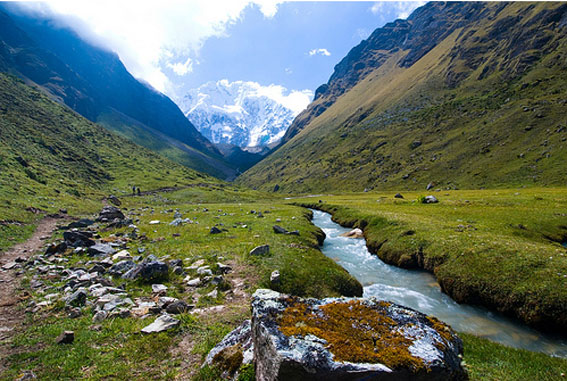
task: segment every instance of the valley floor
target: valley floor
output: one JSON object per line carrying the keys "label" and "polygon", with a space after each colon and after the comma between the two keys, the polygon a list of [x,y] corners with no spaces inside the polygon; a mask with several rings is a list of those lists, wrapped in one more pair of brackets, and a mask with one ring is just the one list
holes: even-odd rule
{"label": "valley floor", "polygon": [[[3,359],[4,370],[0,379],[11,380],[30,370],[40,379],[187,379],[212,380],[220,378],[218,370],[200,367],[205,355],[228,332],[250,316],[248,296],[259,287],[270,287],[286,293],[311,296],[361,295],[361,285],[317,248],[320,230],[311,224],[309,211],[297,204],[309,205],[330,211],[339,223],[363,226],[369,245],[385,260],[403,266],[422,266],[433,271],[444,288],[456,298],[465,301],[473,294],[455,285],[467,285],[473,290],[488,277],[492,280],[491,296],[506,292],[531,306],[562,308],[566,305],[567,260],[561,243],[566,237],[567,189],[538,189],[432,192],[440,202],[436,204],[422,204],[416,201],[421,193],[403,193],[403,199],[394,199],[394,194],[363,193],[288,200],[246,193],[223,198],[222,191],[197,187],[123,198],[120,208],[135,226],[110,228],[100,222],[90,227],[100,235],[95,241],[115,245],[117,251],[125,249],[136,263],[151,255],[171,264],[167,276],[158,282],[167,287],[166,295],[186,302],[191,309],[175,316],[181,323],[173,330],[145,335],[139,332],[155,319],[119,312],[93,322],[96,299],[89,297],[83,308],[66,305],[64,290],[78,270],[91,270],[98,264],[95,256],[69,250],[47,256],[40,251],[34,261],[24,261],[3,272],[3,276],[19,274],[17,311],[23,319],[8,333],[2,332],[9,355]],[[567,360],[510,348],[467,334],[461,334],[466,348],[464,358],[472,380],[539,380],[562,379],[567,371]],[[137,309],[144,302],[160,302],[159,294],[152,291],[151,284],[136,280],[126,280],[116,275],[109,278],[123,299],[129,298]],[[517,314],[535,325],[543,317],[560,322],[561,316],[545,314],[540,317],[528,310]],[[73,330],[76,338],[72,344],[56,344],[56,338],[65,330]],[[269,255],[250,256],[251,249],[266,244],[270,246]],[[300,235],[275,234],[272,226],[277,224]],[[0,253],[0,261],[3,266],[19,252]],[[190,282],[208,271],[211,277],[200,285]],[[269,280],[274,269],[281,273],[281,283],[275,284]],[[60,240],[65,229],[56,231],[47,243]],[[254,371],[245,369],[240,379],[250,379]],[[31,234],[22,226],[21,241]],[[170,225],[177,218],[184,220],[176,226]],[[220,232],[211,235],[213,226]],[[530,292],[522,292],[521,284]]]}

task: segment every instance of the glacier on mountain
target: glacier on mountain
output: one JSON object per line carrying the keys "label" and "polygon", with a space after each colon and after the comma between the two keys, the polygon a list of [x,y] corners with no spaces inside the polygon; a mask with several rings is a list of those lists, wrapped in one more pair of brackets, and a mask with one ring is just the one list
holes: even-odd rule
{"label": "glacier on mountain", "polygon": [[178,100],[178,104],[185,115],[205,137],[215,144],[227,144],[234,145],[247,150],[275,145],[283,136],[297,114],[303,110],[312,99],[313,94],[310,90],[296,91],[290,91],[279,85],[262,86],[256,82],[238,81],[230,82],[224,79],[216,82],[208,82],[195,89],[190,90],[185,96]]}

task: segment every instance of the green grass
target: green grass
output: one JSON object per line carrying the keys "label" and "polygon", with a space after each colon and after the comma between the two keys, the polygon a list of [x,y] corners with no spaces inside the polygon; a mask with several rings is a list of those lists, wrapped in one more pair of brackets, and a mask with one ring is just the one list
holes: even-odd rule
{"label": "green grass", "polygon": [[565,249],[560,244],[567,236],[566,216],[561,211],[567,209],[567,190],[531,188],[514,190],[453,191],[432,192],[441,201],[437,204],[423,204],[417,201],[422,192],[403,192],[405,199],[394,199],[394,192],[357,194],[319,197],[324,203],[313,203],[313,198],[294,200],[299,203],[306,204],[331,212],[335,221],[351,226],[359,226],[364,228],[369,248],[386,262],[403,267],[421,267],[433,272],[444,290],[457,301],[484,305],[518,317],[528,323],[542,328],[564,330],[567,301],[567,290],[564,286],[567,278],[567,258]]}
{"label": "green grass", "polygon": [[567,360],[524,350],[514,349],[468,334],[462,333],[458,335],[464,340],[464,360],[471,380],[500,381],[535,380],[533,381],[563,380],[567,371]]}

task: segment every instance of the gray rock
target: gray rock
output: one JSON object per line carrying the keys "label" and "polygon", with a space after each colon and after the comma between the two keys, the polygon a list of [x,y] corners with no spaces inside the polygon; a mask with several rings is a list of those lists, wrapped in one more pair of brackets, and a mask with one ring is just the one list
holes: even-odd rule
{"label": "gray rock", "polygon": [[131,260],[123,260],[119,262],[118,262],[109,268],[108,273],[111,275],[117,276],[121,276],[124,274],[128,271],[134,268],[137,265]]}
{"label": "gray rock", "polygon": [[106,311],[102,310],[101,310],[97,312],[96,312],[93,317],[92,320],[93,323],[99,323],[106,319],[107,315],[108,315]]}
{"label": "gray rock", "polygon": [[404,198],[402,194],[398,193],[396,193],[394,197],[395,198],[402,199]]}
{"label": "gray rock", "polygon": [[206,265],[208,266],[203,266],[198,268],[197,270],[197,274],[207,276],[212,276],[213,274],[211,268],[210,270],[210,266]]}
{"label": "gray rock", "polygon": [[249,255],[253,255],[252,256],[256,255],[261,256],[270,254],[269,253],[269,245],[264,245],[256,247],[250,251]]}
{"label": "gray rock", "polygon": [[274,233],[279,234],[287,234],[288,232],[287,230],[282,227],[278,225],[274,225],[273,228]]}
{"label": "gray rock", "polygon": [[186,282],[187,285],[191,287],[198,287],[202,285],[202,281],[198,278],[194,278],[196,279],[191,279]]}
{"label": "gray rock", "polygon": [[65,331],[59,335],[56,339],[56,343],[59,344],[69,344],[73,343],[75,338],[74,335],[74,331]]}
{"label": "gray rock", "polygon": [[98,216],[96,220],[96,221],[101,222],[110,222],[116,219],[120,219],[121,220],[125,219],[125,217],[123,213],[117,207],[113,206],[105,206],[101,211]]}
{"label": "gray rock", "polygon": [[152,333],[156,333],[161,332],[175,328],[180,325],[180,321],[167,314],[163,314],[157,318],[154,322],[147,326],[140,331],[147,334]]}
{"label": "gray rock", "polygon": [[225,274],[231,271],[232,269],[232,267],[228,265],[225,265],[219,262],[216,263],[216,264],[220,273],[223,274]]}
{"label": "gray rock", "polygon": [[156,281],[163,280],[168,278],[168,274],[169,268],[167,264],[163,262],[159,261],[152,261],[150,262],[145,262],[138,265],[124,274],[121,278],[128,279],[140,279],[145,282],[151,282]]}
{"label": "gray rock", "polygon": [[91,232],[71,231],[67,231],[63,233],[63,238],[66,244],[74,248],[81,247],[89,247],[95,245],[95,241],[91,239],[93,235]]}
{"label": "gray rock", "polygon": [[168,224],[171,226],[179,226],[183,224],[183,219],[181,218],[176,218],[170,223]]}
{"label": "gray rock", "polygon": [[[205,360],[204,364],[211,366],[212,365],[219,367],[221,371],[225,371],[232,375],[234,369],[237,369],[244,365],[253,363],[253,356],[254,352],[253,343],[251,332],[251,324],[250,320],[245,320],[242,324],[223,338],[208,354]],[[237,379],[237,375],[234,375],[233,379]],[[226,361],[233,359],[237,361]]]}
{"label": "gray rock", "polygon": [[218,296],[218,291],[219,290],[215,289],[213,290],[207,294],[205,296],[209,297],[213,299],[216,299]]}
{"label": "gray rock", "polygon": [[[414,310],[371,298],[348,298],[304,299],[292,297],[269,290],[260,289],[254,293],[252,303],[252,333],[257,380],[410,380],[462,380],[467,378],[466,371],[461,367],[462,342],[451,329],[440,322]],[[365,341],[370,356],[376,359],[385,358],[380,356],[381,351],[389,351],[390,347],[382,343],[381,329],[387,329],[388,336],[393,335],[407,342],[394,341],[397,349],[412,359],[412,363],[405,365],[388,366],[381,363],[339,361],[332,350],[343,343],[329,343],[323,338],[310,334],[285,336],[279,328],[279,318],[288,307],[300,305],[306,309],[306,314],[299,315],[301,319],[320,319],[326,312],[320,308],[330,305],[348,304],[345,310],[349,310],[355,305],[384,317],[383,324],[375,337],[369,332],[372,328],[361,326],[360,312],[349,317],[354,327],[359,327],[362,336],[373,338],[370,342]]]}
{"label": "gray rock", "polygon": [[425,197],[425,203],[429,204],[432,203],[438,203],[438,199],[434,196],[432,195],[430,195]]}
{"label": "gray rock", "polygon": [[82,313],[81,309],[77,307],[73,307],[75,308],[70,308],[67,313],[67,316],[72,319],[80,317]]}
{"label": "gray rock", "polygon": [[433,188],[433,184],[432,183],[428,183],[427,188],[426,186],[426,190],[429,190]]}
{"label": "gray rock", "polygon": [[152,293],[154,294],[161,295],[165,295],[168,289],[168,287],[162,284],[152,284]]}
{"label": "gray rock", "polygon": [[120,206],[121,204],[121,202],[116,196],[112,195],[111,195],[107,198],[109,202],[110,202],[116,206]]}
{"label": "gray rock", "polygon": [[181,300],[179,300],[169,304],[165,309],[167,313],[172,314],[179,314],[187,312],[193,308],[195,307],[193,305],[189,305],[185,302]]}
{"label": "gray rock", "polygon": [[209,234],[217,234],[222,233],[222,230],[218,229],[217,227],[213,226],[210,230]]}
{"label": "gray rock", "polygon": [[108,256],[112,255],[117,252],[116,251],[111,245],[103,243],[98,243],[96,244],[87,248],[87,250],[89,255],[94,256]]}
{"label": "gray rock", "polygon": [[280,284],[281,283],[281,279],[280,272],[277,270],[276,270],[272,272],[270,278],[270,282],[272,286],[276,286]]}
{"label": "gray rock", "polygon": [[87,298],[87,293],[85,289],[81,288],[80,288],[72,294],[67,298],[66,299],[66,305],[76,307],[84,306],[86,302]]}

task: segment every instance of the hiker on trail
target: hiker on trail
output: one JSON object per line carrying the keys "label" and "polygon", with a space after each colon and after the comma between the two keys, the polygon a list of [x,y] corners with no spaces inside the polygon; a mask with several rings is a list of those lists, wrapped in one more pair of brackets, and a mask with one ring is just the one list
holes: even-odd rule
{"label": "hiker on trail", "polygon": [[138,186],[137,191],[138,196],[142,195],[141,194],[140,188]]}
{"label": "hiker on trail", "polygon": [[136,191],[136,186],[133,186],[132,189],[132,194],[135,195]]}

